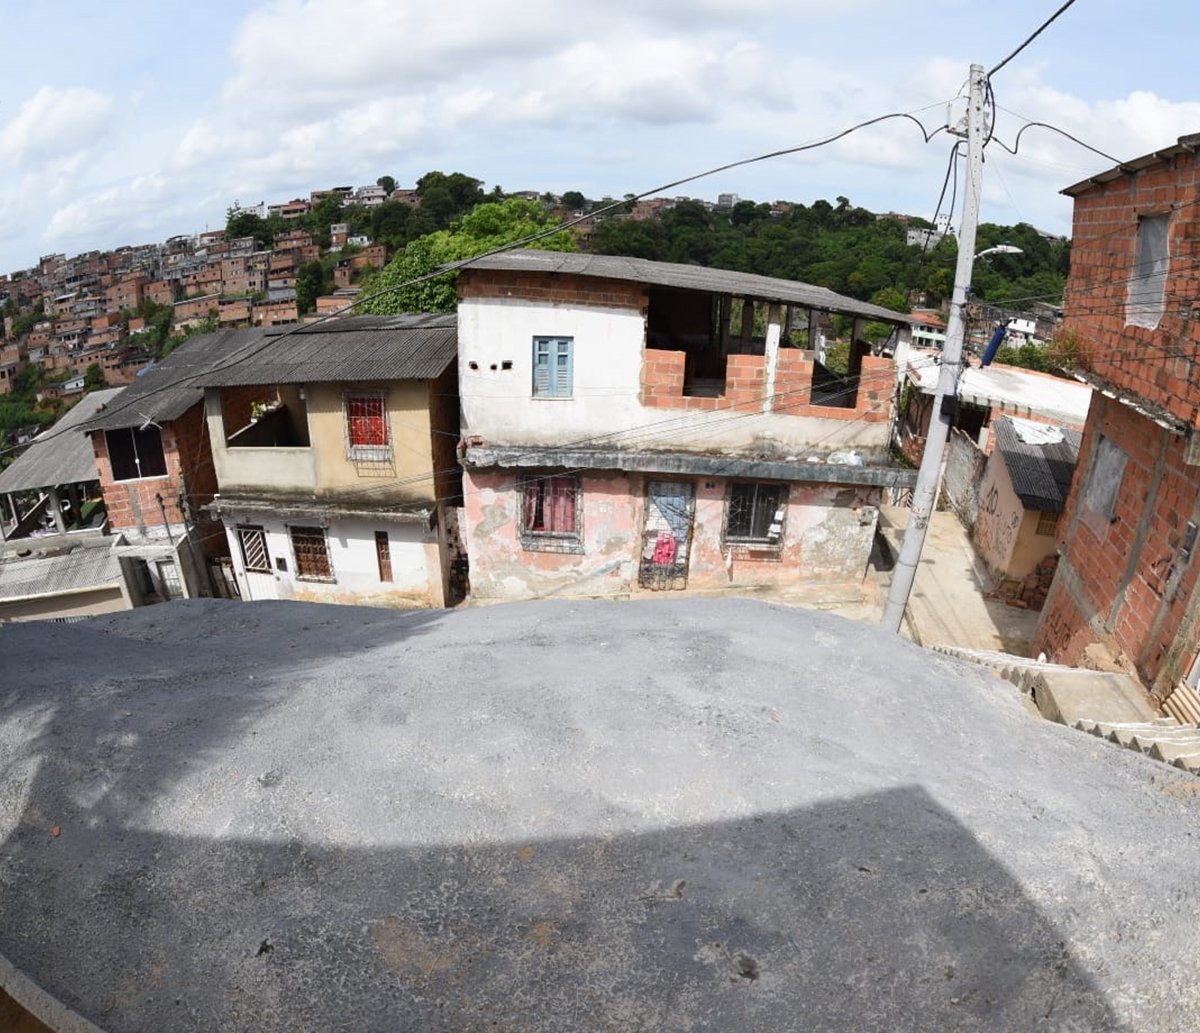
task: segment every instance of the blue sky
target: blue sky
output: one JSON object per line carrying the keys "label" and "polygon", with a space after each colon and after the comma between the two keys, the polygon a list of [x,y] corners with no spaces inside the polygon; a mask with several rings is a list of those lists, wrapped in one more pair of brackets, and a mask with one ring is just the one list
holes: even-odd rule
{"label": "blue sky", "polygon": [[[0,71],[0,272],[28,267],[42,254],[145,242],[222,225],[228,204],[284,200],[323,186],[370,183],[386,172],[406,186],[428,170],[463,171],[505,189],[580,190],[592,197],[642,191],[725,162],[807,142],[887,111],[910,111],[934,129],[965,81],[971,61],[992,67],[1056,8],[1060,0],[614,0],[602,5],[545,0],[464,0],[442,5],[401,0],[121,1],[108,5],[0,0],[0,37],[7,43]],[[1186,0],[1080,0],[995,79],[998,137],[1010,144],[1025,119],[1051,122],[1117,158],[1144,154],[1200,129],[1200,88],[1192,72],[1195,7]],[[915,126],[896,120],[805,155],[772,160],[669,192],[712,198],[727,190],[757,200],[810,201],[842,195],[865,207],[931,216],[949,152],[944,134],[926,146]],[[1029,130],[1016,157],[989,148],[983,218],[1069,233],[1070,204],[1058,190],[1111,163],[1043,130]]]}

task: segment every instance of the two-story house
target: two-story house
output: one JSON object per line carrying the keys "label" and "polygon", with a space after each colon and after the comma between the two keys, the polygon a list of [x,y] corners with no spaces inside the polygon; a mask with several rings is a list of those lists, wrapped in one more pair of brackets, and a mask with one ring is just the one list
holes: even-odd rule
{"label": "two-story house", "polygon": [[240,331],[248,345],[237,361],[207,369],[199,379],[206,387],[207,425],[218,492],[208,509],[223,520],[239,589],[244,600],[281,598],[401,607],[444,606],[466,594],[456,516],[462,485],[456,455],[459,427],[456,370],[457,335],[454,315],[408,315],[389,317],[353,317],[292,330]]}
{"label": "two-story house", "polygon": [[1200,258],[1200,134],[1181,138],[1177,144],[1074,184],[1063,192],[1074,199],[1073,248],[1058,350],[1074,357],[1078,376],[1095,388],[1081,444],[1078,467],[1062,522],[1059,566],[1039,627],[1036,648],[1057,662],[1084,663],[1098,645],[1136,671],[1158,697],[1167,698],[1182,681],[1194,689],[1200,674],[1200,597],[1195,556],[1200,518],[1200,335],[1197,269]]}
{"label": "two-story house", "polygon": [[[911,485],[914,475],[886,462],[895,378],[893,361],[872,356],[861,331],[867,321],[906,326],[908,317],[809,285],[741,273],[607,256],[517,250],[479,260],[459,274],[459,380],[462,406],[465,524],[473,597],[520,598],[551,594],[612,597],[642,590],[783,587],[818,579],[862,579],[867,564],[884,487]],[[840,376],[817,361],[809,345],[831,314],[840,317],[852,346],[846,374]]]}
{"label": "two-story house", "polygon": [[203,510],[217,489],[205,422],[203,390],[197,385],[197,374],[212,365],[236,360],[246,343],[233,330],[191,338],[161,362],[147,368],[82,426],[90,435],[111,532],[119,537],[118,548],[128,581],[141,597],[132,603],[219,594],[221,584],[212,580],[208,563],[223,553],[224,532]]}

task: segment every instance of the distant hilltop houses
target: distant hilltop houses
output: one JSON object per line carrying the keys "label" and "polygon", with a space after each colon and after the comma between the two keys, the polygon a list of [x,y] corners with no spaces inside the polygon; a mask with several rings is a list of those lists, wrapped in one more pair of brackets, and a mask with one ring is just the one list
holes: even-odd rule
{"label": "distant hilltop houses", "polygon": [[[84,392],[84,373],[93,368],[91,387],[126,385],[155,360],[169,336],[216,329],[276,325],[323,317],[346,308],[357,294],[354,284],[363,269],[383,267],[390,257],[387,247],[366,235],[353,233],[348,222],[332,222],[316,231],[301,226],[331,197],[342,206],[374,209],[391,202],[420,207],[419,190],[394,185],[385,176],[380,183],[312,190],[307,197],[253,205],[234,204],[227,213],[233,226],[238,215],[295,225],[263,240],[250,235],[231,236],[223,229],[176,235],[161,242],[90,251],[72,256],[58,253],[43,255],[33,267],[0,274],[0,311],[4,316],[0,341],[0,396],[12,391],[19,370],[27,364],[41,369],[39,398],[72,400]],[[611,215],[638,220],[655,219],[682,202],[700,203],[709,211],[731,209],[742,200],[734,193],[721,193],[715,202],[686,197],[626,198],[612,213],[575,211],[567,203],[572,197],[522,190],[505,195],[547,204],[567,219],[577,219],[572,231],[584,246],[596,225]],[[347,256],[332,264],[332,289],[305,305],[297,293],[297,280],[304,265],[344,251]],[[787,214],[793,206],[781,200],[769,206],[772,216]]]}

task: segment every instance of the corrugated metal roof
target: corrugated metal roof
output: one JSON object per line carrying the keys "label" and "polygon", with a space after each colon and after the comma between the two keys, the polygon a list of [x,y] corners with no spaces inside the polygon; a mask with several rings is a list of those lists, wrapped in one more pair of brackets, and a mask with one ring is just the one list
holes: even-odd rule
{"label": "corrugated metal roof", "polygon": [[186,341],[161,362],[148,368],[86,426],[86,430],[107,430],[141,425],[148,420],[159,422],[177,419],[204,397],[199,377],[206,372],[250,354],[266,335],[265,329],[226,330],[197,336]]}
{"label": "corrugated metal roof", "polygon": [[420,313],[394,316],[367,316],[336,319],[286,334],[268,332],[260,346],[245,359],[204,372],[198,382],[206,386],[234,386],[254,384],[293,384],[338,381],[352,382],[435,378],[444,372],[457,355],[457,315]]}
{"label": "corrugated metal roof", "polygon": [[443,373],[457,352],[457,316],[450,314],[408,314],[341,318],[314,325],[228,330],[191,338],[160,363],[148,369],[85,427],[89,430],[108,430],[176,419],[202,399],[205,386],[406,379],[430,379]]}
{"label": "corrugated metal roof", "polygon": [[121,387],[93,392],[86,395],[54,425],[33,441],[25,451],[6,469],[0,473],[0,493],[40,490],[57,485],[76,484],[99,479],[91,441],[79,427],[97,413],[100,408],[122,393]]}
{"label": "corrugated metal roof", "polygon": [[1006,417],[993,420],[991,427],[995,437],[997,451],[1001,454],[1009,473],[1015,492],[1027,508],[1045,512],[1062,512],[1078,459],[1081,437],[1080,432],[1067,428],[1058,428],[1064,438],[1059,442],[1044,444],[1032,444],[1020,439],[1015,420]]}
{"label": "corrugated metal roof", "polygon": [[648,285],[717,293],[792,304],[821,310],[846,313],[895,324],[911,323],[907,315],[841,295],[825,288],[789,280],[705,267],[659,262],[629,257],[517,249],[474,261],[464,270],[491,270],[569,274],[640,283]]}
{"label": "corrugated metal roof", "polygon": [[[1086,422],[1092,391],[1087,384],[1025,369],[996,363],[987,367],[965,367],[960,377],[957,395],[961,401],[990,408],[998,407],[1038,414],[1053,420],[1080,426]],[[908,369],[907,377],[923,394],[935,394],[940,373],[940,364],[918,357]]]}
{"label": "corrugated metal roof", "polygon": [[22,559],[8,558],[0,563],[0,600],[5,600],[54,595],[61,593],[113,586],[119,584],[121,577],[118,561],[109,543],[102,546],[79,546],[61,555],[40,555]]}
{"label": "corrugated metal roof", "polygon": [[1195,154],[1200,147],[1200,134],[1192,134],[1179,137],[1176,144],[1120,164],[1115,167],[1087,178],[1063,189],[1061,193],[1068,196],[1074,197],[1098,186],[1152,167],[1179,156]]}

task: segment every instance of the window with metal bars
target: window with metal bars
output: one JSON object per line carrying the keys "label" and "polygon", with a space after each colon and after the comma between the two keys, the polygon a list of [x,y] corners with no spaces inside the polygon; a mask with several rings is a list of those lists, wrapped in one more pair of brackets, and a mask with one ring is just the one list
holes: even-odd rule
{"label": "window with metal bars", "polygon": [[751,546],[761,548],[778,548],[782,546],[787,494],[787,489],[784,485],[747,482],[734,482],[729,485],[723,539],[726,544]]}
{"label": "window with metal bars", "polygon": [[1059,527],[1060,513],[1043,511],[1039,513],[1036,529],[1036,534],[1040,536],[1056,536]]}
{"label": "window with metal bars", "polygon": [[334,581],[335,579],[329,555],[326,533],[322,527],[302,526],[291,526],[289,531],[295,562],[296,577],[300,580],[325,581]]}
{"label": "window with metal bars", "polygon": [[571,398],[573,393],[573,338],[559,337],[534,337],[533,342],[533,397]]}
{"label": "window with metal bars", "polygon": [[390,545],[388,533],[384,531],[377,531],[374,536],[375,540],[380,582],[393,582],[393,577],[390,553]]}
{"label": "window with metal bars", "polygon": [[239,525],[237,529],[245,570],[249,572],[270,573],[272,569],[270,556],[267,547],[265,532],[261,526],[245,525]]}
{"label": "window with metal bars", "polygon": [[521,537],[525,548],[554,551],[579,551],[581,543],[579,512],[580,480],[575,476],[554,475],[550,476],[530,476],[521,481]]}
{"label": "window with metal bars", "polygon": [[345,403],[348,453],[350,459],[369,461],[389,461],[392,457],[389,422],[384,395],[374,394],[352,394],[346,396]]}

